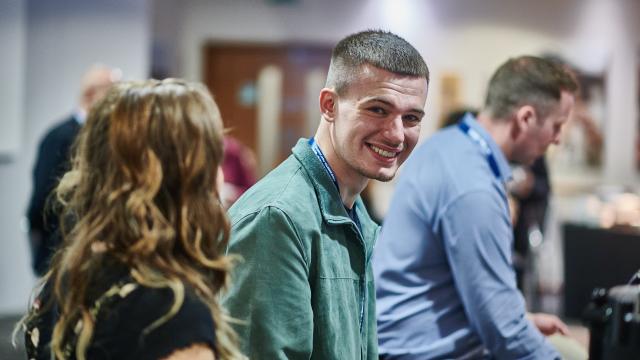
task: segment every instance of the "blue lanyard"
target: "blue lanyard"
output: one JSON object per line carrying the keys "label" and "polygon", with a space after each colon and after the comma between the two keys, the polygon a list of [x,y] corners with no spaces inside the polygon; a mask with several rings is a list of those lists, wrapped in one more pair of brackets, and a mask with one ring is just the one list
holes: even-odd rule
{"label": "blue lanyard", "polygon": [[309,144],[314,152],[321,162],[325,169],[327,173],[330,177],[338,190],[339,190],[337,179],[334,172],[333,172],[328,163],[322,151],[312,136],[309,140]]}
{"label": "blue lanyard", "polygon": [[[331,178],[339,192],[339,186],[336,177],[334,173],[330,167],[324,155],[318,145],[315,141],[313,137],[309,139],[309,144],[314,152],[320,160],[326,171]],[[355,204],[352,209],[348,209],[345,205],[345,209],[350,218],[353,220],[357,227],[361,230],[361,225],[358,217],[356,211]]]}
{"label": "blue lanyard", "polygon": [[[334,183],[339,193],[339,188],[337,180],[335,174],[329,165],[322,151],[312,136],[308,142],[314,152],[321,162],[325,169],[328,174]],[[362,332],[364,321],[365,304],[367,300],[368,295],[366,291],[366,282],[363,282],[362,289],[362,293],[364,293],[360,306],[360,332]],[[361,224],[357,215],[355,204],[354,204],[353,208],[349,209],[345,206],[345,210],[350,219],[354,222],[359,231],[362,233],[362,229]]]}
{"label": "blue lanyard", "polygon": [[499,179],[501,178],[501,173],[499,169],[498,164],[496,160],[493,152],[485,140],[477,131],[473,129],[467,124],[463,121],[458,122],[458,127],[473,141],[479,146],[482,152],[485,156],[494,175]]}

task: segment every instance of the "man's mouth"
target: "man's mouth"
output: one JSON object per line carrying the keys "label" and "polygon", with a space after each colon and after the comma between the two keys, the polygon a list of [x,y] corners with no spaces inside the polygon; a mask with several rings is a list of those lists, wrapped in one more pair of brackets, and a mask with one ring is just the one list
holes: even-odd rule
{"label": "man's mouth", "polygon": [[396,157],[399,153],[401,151],[388,151],[371,144],[368,144],[371,149],[376,153],[383,157],[388,158],[392,158]]}

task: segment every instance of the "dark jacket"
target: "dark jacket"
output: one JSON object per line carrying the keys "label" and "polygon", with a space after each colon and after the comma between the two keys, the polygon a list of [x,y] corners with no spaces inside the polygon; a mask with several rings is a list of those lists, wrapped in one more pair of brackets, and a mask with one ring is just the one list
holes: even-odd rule
{"label": "dark jacket", "polygon": [[58,231],[58,218],[47,205],[47,200],[52,191],[58,183],[60,179],[69,168],[70,149],[80,129],[80,125],[74,117],[71,116],[49,130],[40,143],[35,165],[33,171],[33,189],[28,209],[27,216],[29,221],[32,250],[32,266],[35,273],[42,276],[48,269],[49,262],[53,253],[60,243],[60,237]]}

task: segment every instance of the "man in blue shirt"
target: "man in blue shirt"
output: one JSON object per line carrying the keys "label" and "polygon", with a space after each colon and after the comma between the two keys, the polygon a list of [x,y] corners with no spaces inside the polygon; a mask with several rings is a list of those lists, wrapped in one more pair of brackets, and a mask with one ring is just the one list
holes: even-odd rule
{"label": "man in blue shirt", "polygon": [[414,151],[401,175],[374,253],[373,263],[376,284],[379,348],[382,359],[467,359],[488,358],[511,359],[552,359],[560,357],[543,335],[568,332],[566,326],[555,316],[544,314],[527,314],[524,301],[518,290],[511,258],[513,237],[505,184],[511,177],[508,161],[529,164],[543,153],[551,143],[557,143],[562,125],[566,122],[573,107],[577,84],[573,75],[560,65],[535,57],[525,56],[509,60],[498,69],[491,79],[484,108],[476,119],[468,113],[460,124],[443,129]]}

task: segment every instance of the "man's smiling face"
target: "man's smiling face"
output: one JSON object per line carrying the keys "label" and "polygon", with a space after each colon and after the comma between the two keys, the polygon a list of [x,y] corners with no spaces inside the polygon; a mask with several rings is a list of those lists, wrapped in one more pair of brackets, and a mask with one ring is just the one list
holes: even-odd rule
{"label": "man's smiling face", "polygon": [[371,66],[366,64],[344,92],[337,100],[335,121],[331,135],[336,156],[340,166],[347,170],[349,176],[388,181],[394,177],[399,167],[407,158],[417,143],[427,95],[427,80],[423,77],[413,77],[400,75]]}

